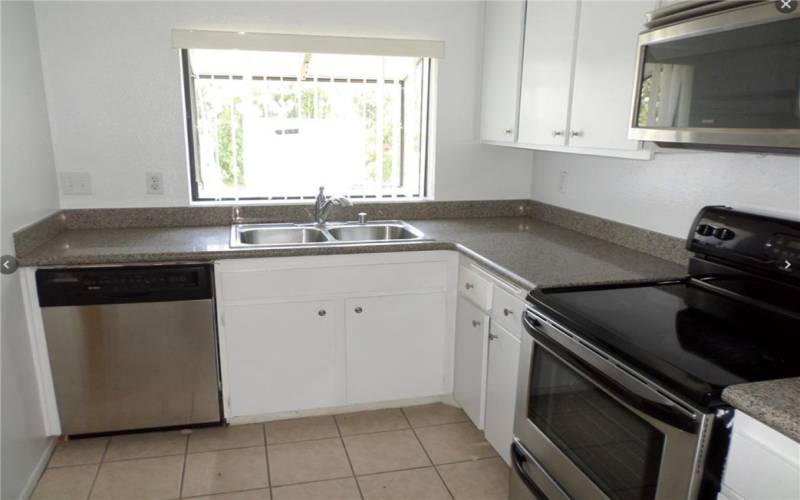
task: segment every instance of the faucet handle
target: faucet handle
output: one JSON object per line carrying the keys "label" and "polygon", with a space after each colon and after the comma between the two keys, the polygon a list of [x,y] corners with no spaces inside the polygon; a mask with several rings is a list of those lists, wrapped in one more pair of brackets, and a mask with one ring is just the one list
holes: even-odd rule
{"label": "faucet handle", "polygon": [[358,223],[363,225],[367,223],[367,213],[365,212],[359,212],[358,215]]}

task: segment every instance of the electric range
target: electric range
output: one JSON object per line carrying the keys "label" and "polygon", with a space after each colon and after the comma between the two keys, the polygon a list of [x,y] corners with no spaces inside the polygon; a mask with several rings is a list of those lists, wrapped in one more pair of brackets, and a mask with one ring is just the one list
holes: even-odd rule
{"label": "electric range", "polygon": [[705,207],[697,216],[686,246],[693,253],[685,279],[634,284],[538,289],[529,294],[521,353],[513,456],[516,473],[512,478],[512,497],[648,499],[716,498],[727,452],[732,411],[720,398],[724,388],[733,384],[800,376],[800,270],[800,222],[763,214],[741,212],[725,207]]}

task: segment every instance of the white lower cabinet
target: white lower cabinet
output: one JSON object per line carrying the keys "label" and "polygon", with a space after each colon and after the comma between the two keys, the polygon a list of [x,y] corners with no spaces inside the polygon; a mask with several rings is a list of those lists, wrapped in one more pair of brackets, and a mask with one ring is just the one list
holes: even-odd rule
{"label": "white lower cabinet", "polygon": [[446,307],[446,297],[444,293],[412,294],[347,299],[345,303],[345,319],[347,342],[347,401],[351,404],[396,400],[441,395],[443,390],[444,370]]}
{"label": "white lower cabinet", "polygon": [[733,422],[733,430],[719,498],[734,500],[759,500],[763,499],[778,500],[800,499],[800,443],[740,411],[736,411]]}
{"label": "white lower cabinet", "polygon": [[459,297],[457,307],[456,331],[455,335],[454,386],[454,398],[459,404],[467,415],[479,429],[483,429],[484,424],[486,366],[486,347],[489,324],[489,316],[481,309],[463,297]]}
{"label": "white lower cabinet", "polygon": [[520,345],[520,339],[493,321],[490,327],[491,334],[489,338],[486,397],[484,431],[486,439],[498,452],[506,462],[510,465],[510,447],[513,440],[513,430]]}
{"label": "white lower cabinet", "polygon": [[227,357],[227,395],[231,416],[248,416],[340,405],[345,404],[345,339],[342,314],[342,302],[338,300],[266,303],[223,306],[225,341],[224,351]]}
{"label": "white lower cabinet", "polygon": [[314,412],[349,406],[440,397],[451,392],[453,339],[454,291],[456,284],[456,255],[451,252],[414,252],[410,253],[246,259],[216,262],[216,295],[219,314],[220,359],[225,417],[235,422],[251,421],[268,416],[281,416],[303,411]]}

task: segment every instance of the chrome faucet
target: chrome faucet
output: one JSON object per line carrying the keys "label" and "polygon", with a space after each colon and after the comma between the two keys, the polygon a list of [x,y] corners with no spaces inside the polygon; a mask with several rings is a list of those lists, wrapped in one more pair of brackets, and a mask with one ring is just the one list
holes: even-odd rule
{"label": "chrome faucet", "polygon": [[337,197],[327,198],[324,192],[324,186],[321,186],[315,201],[314,212],[314,219],[317,224],[320,225],[324,224],[327,220],[331,211],[334,206],[349,207],[353,205],[349,199],[344,197]]}

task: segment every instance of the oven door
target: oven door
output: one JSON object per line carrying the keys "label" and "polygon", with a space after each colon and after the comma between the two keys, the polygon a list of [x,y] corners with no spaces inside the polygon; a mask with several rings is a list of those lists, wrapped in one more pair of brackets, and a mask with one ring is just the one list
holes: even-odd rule
{"label": "oven door", "polygon": [[780,2],[761,2],[673,24],[642,33],[639,37],[635,91],[633,97],[629,138],[664,143],[689,143],[753,149],[773,149],[800,152],[800,10],[779,10]]}
{"label": "oven door", "polygon": [[698,412],[685,404],[673,399],[535,310],[531,308],[524,314],[525,331],[522,341],[514,435],[535,460],[542,473],[527,480],[554,483],[535,485],[541,490],[556,489],[575,499],[617,499],[656,500],[696,498],[704,462],[704,449],[712,416]]}

